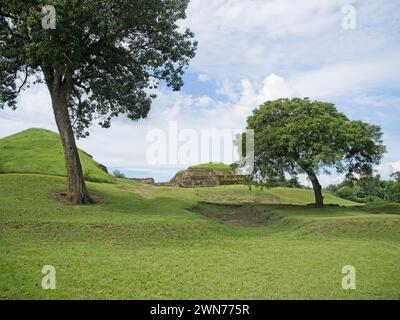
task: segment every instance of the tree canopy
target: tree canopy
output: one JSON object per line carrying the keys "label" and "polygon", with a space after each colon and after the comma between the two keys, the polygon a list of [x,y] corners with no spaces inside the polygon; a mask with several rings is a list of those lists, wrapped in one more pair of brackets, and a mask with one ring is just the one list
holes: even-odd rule
{"label": "tree canopy", "polygon": [[[184,18],[188,0],[166,0],[162,1],[142,0],[113,1],[107,0],[53,0],[49,1],[29,0],[20,1],[3,0],[0,5],[1,26],[0,33],[0,107],[7,105],[15,109],[17,95],[31,83],[57,76],[70,84],[70,95],[68,101],[69,111],[76,135],[83,136],[95,116],[103,127],[109,127],[111,119],[123,113],[133,120],[147,117],[153,96],[150,89],[156,88],[159,80],[163,80],[176,91],[183,85],[181,77],[190,60],[195,54],[196,42],[192,41],[193,34],[189,29],[181,32],[176,22]],[[53,5],[56,10],[56,29],[42,29],[42,9],[44,5]]]}
{"label": "tree canopy", "polygon": [[292,175],[307,174],[313,185],[317,206],[323,206],[322,188],[316,175],[323,172],[328,173],[334,168],[338,173],[345,173],[348,178],[357,174],[367,174],[373,172],[373,166],[379,163],[385,150],[382,139],[382,133],[380,127],[359,121],[350,121],[344,114],[339,112],[333,104],[325,102],[313,101],[307,98],[296,98],[292,99],[281,99],[274,101],[268,101],[253,111],[247,122],[248,129],[254,129],[255,133],[254,141],[255,161],[255,167],[254,176],[265,178],[275,179],[288,174]]}
{"label": "tree canopy", "polygon": [[392,179],[393,177],[394,181],[390,181],[387,185],[385,191],[385,200],[389,200],[388,201],[400,203],[400,171],[399,171],[392,174]]}
{"label": "tree canopy", "polygon": [[358,179],[346,180],[337,185],[331,185],[327,187],[328,190],[339,197],[353,201],[363,203],[380,201],[395,202],[400,203],[400,172],[397,172],[391,175],[391,179],[387,180],[381,178],[380,174],[361,176]]}
{"label": "tree canopy", "polygon": [[[124,113],[130,120],[138,120],[148,115],[155,90],[161,81],[174,90],[179,90],[183,84],[182,76],[190,60],[194,57],[197,45],[190,30],[182,30],[177,21],[187,18],[185,13],[189,0],[28,0],[21,1],[1,0],[0,7],[0,108],[9,107],[16,109],[18,94],[31,85],[40,82],[45,82],[51,95],[54,114],[63,145],[68,171],[69,190],[75,203],[90,202],[82,174],[74,136],[85,137],[88,133],[87,129],[95,119],[102,127],[109,127],[112,119]],[[49,5],[55,9],[55,28],[43,28],[43,19],[47,19]]]}

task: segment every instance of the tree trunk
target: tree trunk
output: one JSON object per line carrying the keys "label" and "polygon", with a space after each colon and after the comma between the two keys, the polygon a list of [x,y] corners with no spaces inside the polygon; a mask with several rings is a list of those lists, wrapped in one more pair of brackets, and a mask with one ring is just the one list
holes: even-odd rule
{"label": "tree trunk", "polygon": [[322,188],[320,184],[316,175],[313,170],[309,169],[310,170],[306,170],[306,172],[313,186],[314,193],[315,197],[315,206],[318,208],[323,208],[324,206],[324,198],[322,194]]}
{"label": "tree trunk", "polygon": [[78,150],[76,144],[67,106],[68,104],[69,88],[68,83],[63,83],[58,79],[47,82],[51,95],[54,114],[63,147],[67,171],[68,190],[67,197],[67,201],[77,204],[85,204],[94,203],[87,189],[84,178]]}

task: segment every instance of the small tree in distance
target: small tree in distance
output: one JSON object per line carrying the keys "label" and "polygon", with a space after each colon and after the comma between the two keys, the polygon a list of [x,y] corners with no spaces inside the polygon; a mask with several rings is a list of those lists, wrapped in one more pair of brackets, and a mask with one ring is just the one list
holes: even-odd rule
{"label": "small tree in distance", "polygon": [[385,191],[385,199],[388,201],[393,202],[400,203],[400,171],[393,173],[391,176],[394,181],[389,181]]}
{"label": "small tree in distance", "polygon": [[113,176],[117,178],[123,179],[127,179],[126,175],[122,172],[118,170],[114,170],[112,173]]}
{"label": "small tree in distance", "polygon": [[[91,203],[92,200],[86,187],[74,136],[83,137],[88,136],[87,129],[95,118],[103,128],[109,128],[111,119],[125,113],[129,119],[134,121],[147,117],[154,95],[150,90],[157,88],[158,82],[163,81],[174,90],[179,90],[183,84],[182,76],[190,60],[194,57],[197,44],[193,39],[193,33],[189,30],[180,31],[176,21],[186,18],[185,13],[189,0],[160,0],[156,1],[142,0],[26,0],[22,1],[2,0],[0,6],[0,110],[6,106],[15,109],[18,94],[32,83],[45,82],[51,96],[53,111],[63,147],[67,170],[68,190],[68,200],[74,203]],[[53,5],[56,13],[56,29],[44,29],[42,25],[43,18],[42,9],[46,5]]]}
{"label": "small tree in distance", "polygon": [[329,173],[333,168],[340,173],[346,173],[347,179],[356,174],[364,175],[373,173],[373,166],[379,163],[385,151],[380,127],[359,121],[351,121],[342,113],[338,112],[335,106],[330,103],[315,101],[311,101],[307,98],[293,98],[266,102],[253,112],[247,121],[247,128],[255,130],[255,168],[254,175],[264,178],[271,179],[282,176],[286,173],[293,175],[306,174],[311,182],[313,187],[316,207],[324,207],[324,202],[322,192],[322,188],[317,176],[321,172]]}

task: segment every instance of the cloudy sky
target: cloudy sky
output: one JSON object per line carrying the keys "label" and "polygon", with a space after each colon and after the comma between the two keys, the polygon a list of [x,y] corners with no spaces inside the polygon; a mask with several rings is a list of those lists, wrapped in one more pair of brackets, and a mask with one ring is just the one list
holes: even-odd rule
{"label": "cloudy sky", "polygon": [[[135,123],[122,118],[115,121],[110,129],[92,127],[90,138],[78,141],[79,147],[92,154],[96,159],[112,169],[117,168],[131,176],[143,177],[152,176],[159,181],[166,181],[179,169],[187,165],[177,161],[169,161],[168,165],[149,163],[148,153],[151,133],[161,130],[168,133],[172,125],[176,125],[180,131],[190,129],[199,132],[206,129],[230,130],[243,129],[246,124],[246,118],[253,109],[265,101],[282,97],[308,97],[332,102],[351,119],[358,119],[380,125],[385,133],[384,138],[388,151],[379,170],[386,178],[394,170],[400,170],[400,2],[396,0],[332,0],[328,1],[314,0],[191,0],[187,19],[181,22],[182,27],[190,27],[195,33],[200,45],[197,54],[185,76],[185,86],[181,92],[173,93],[164,88],[160,89],[148,119]],[[0,110],[0,138],[31,127],[40,127],[56,130],[51,110],[49,94],[44,86],[37,85],[20,95],[18,111]],[[320,176],[323,185],[339,182],[340,176]]]}

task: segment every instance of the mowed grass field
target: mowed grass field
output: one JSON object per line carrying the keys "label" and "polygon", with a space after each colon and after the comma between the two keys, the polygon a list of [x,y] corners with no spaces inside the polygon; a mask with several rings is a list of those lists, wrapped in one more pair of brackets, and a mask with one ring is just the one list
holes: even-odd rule
{"label": "mowed grass field", "polygon": [[[293,190],[280,190],[248,191],[244,186],[224,187],[212,189],[182,189],[142,185],[128,181],[119,181],[115,184],[88,183],[93,194],[102,199],[102,203],[92,206],[72,206],[58,202],[52,198],[52,192],[65,189],[65,178],[25,174],[2,174],[0,180],[0,298],[5,299],[217,299],[400,299],[400,212],[380,214],[369,212],[368,208],[346,207],[331,207],[321,210],[305,206]],[[56,267],[57,290],[43,290],[41,286],[41,269],[45,264]],[[357,269],[357,289],[349,291],[342,290],[342,266],[351,264]],[[244,199],[261,199],[263,195],[273,203],[245,204]],[[294,195],[291,205],[279,204],[280,193],[285,204]],[[241,198],[235,206],[232,198],[239,193]],[[297,192],[311,198],[306,189]],[[215,199],[210,199],[209,194],[215,195]]]}
{"label": "mowed grass field", "polygon": [[[326,203],[341,205],[318,210],[307,205],[313,201],[312,190],[278,188],[250,191],[244,186],[187,189],[145,185],[126,180],[112,179],[112,183],[88,183],[91,192],[100,201],[94,206],[73,206],[57,201],[56,193],[66,189],[66,179],[61,176],[26,173],[0,173],[0,299],[400,299],[400,205],[359,206],[326,193]],[[343,290],[341,284],[343,278],[342,269],[346,264],[356,267],[356,290]],[[56,268],[56,290],[43,290],[41,284],[43,275],[41,271],[46,264]],[[0,153],[12,160],[8,152],[16,147],[2,148],[0,139]],[[11,172],[18,171],[18,166],[8,163]]]}

